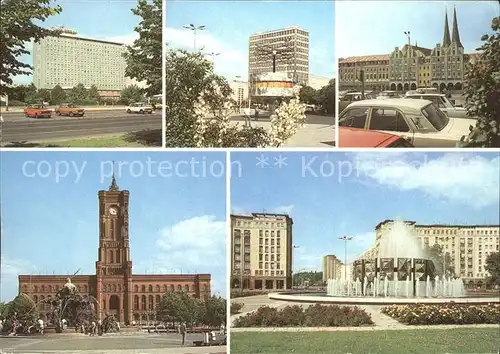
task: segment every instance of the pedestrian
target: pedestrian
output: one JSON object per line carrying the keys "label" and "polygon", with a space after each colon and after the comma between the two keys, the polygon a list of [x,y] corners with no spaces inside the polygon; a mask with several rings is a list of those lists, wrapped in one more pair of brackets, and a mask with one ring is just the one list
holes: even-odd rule
{"label": "pedestrian", "polygon": [[43,334],[44,330],[44,323],[42,319],[38,319],[38,323],[40,334],[44,335]]}
{"label": "pedestrian", "polygon": [[255,111],[255,121],[258,121],[259,115],[259,110],[258,106],[256,106]]}
{"label": "pedestrian", "polygon": [[180,333],[182,337],[182,345],[185,345],[186,343],[186,325],[183,321],[180,326]]}

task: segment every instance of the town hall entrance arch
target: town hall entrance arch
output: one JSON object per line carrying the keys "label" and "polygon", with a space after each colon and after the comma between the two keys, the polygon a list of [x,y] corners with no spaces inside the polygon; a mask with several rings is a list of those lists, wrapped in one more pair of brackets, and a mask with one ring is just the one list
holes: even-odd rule
{"label": "town hall entrance arch", "polygon": [[110,315],[114,315],[117,320],[119,321],[121,320],[120,315],[120,300],[118,296],[116,295],[111,295],[109,299],[109,303],[108,312]]}

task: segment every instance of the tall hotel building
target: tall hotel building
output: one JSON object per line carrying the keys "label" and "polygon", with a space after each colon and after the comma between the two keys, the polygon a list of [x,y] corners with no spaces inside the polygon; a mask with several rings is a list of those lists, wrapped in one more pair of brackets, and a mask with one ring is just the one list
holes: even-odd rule
{"label": "tall hotel building", "polygon": [[125,44],[101,40],[79,37],[74,30],[55,28],[61,32],[59,36],[52,36],[46,37],[34,44],[33,53],[33,64],[34,68],[33,83],[39,89],[51,89],[58,84],[64,89],[70,89],[79,84],[83,85],[88,88],[95,84],[102,96],[109,97],[117,96],[122,89],[131,84],[138,84],[125,76],[126,64],[123,54],[126,50]]}
{"label": "tall hotel building", "polygon": [[[478,285],[482,285],[488,274],[484,267],[486,259],[488,255],[495,252],[499,252],[500,236],[500,225],[459,225],[433,224],[431,225],[419,224],[413,221],[404,221],[416,235],[421,243],[422,247],[426,246],[431,247],[436,244],[442,246],[444,252],[449,254],[455,271],[455,274],[463,279],[468,287],[472,287]],[[379,223],[375,229],[375,245],[363,253],[359,258],[362,259],[372,259],[377,257],[381,237],[392,229],[394,222],[393,220],[386,220]]]}
{"label": "tall hotel building", "polygon": [[[272,50],[276,50],[278,53],[276,61],[276,72],[284,72],[289,73],[289,77],[301,85],[307,85],[309,80],[309,33],[298,26],[293,26],[277,30],[256,33],[250,36],[249,43],[249,78],[259,75],[273,72],[273,62],[271,56],[263,56],[259,54],[261,49]],[[293,51],[290,58],[280,60],[279,50]]]}
{"label": "tall hotel building", "polygon": [[341,260],[334,255],[327,255],[323,257],[323,282],[327,282],[328,279],[341,279],[344,266]]}
{"label": "tall hotel building", "polygon": [[449,28],[447,12],[445,15],[443,37],[442,43],[438,43],[432,48],[425,48],[418,45],[416,40],[414,45],[406,44],[401,48],[396,46],[391,53],[362,56],[355,56],[339,59],[339,90],[354,89],[361,89],[361,82],[358,78],[360,70],[364,70],[365,89],[374,90],[386,90],[401,91],[414,90],[420,87],[433,87],[440,90],[462,90],[466,65],[476,58],[476,54],[465,54],[460,38],[456,11],[454,8],[451,36]]}
{"label": "tall hotel building", "polygon": [[292,232],[293,220],[286,214],[253,213],[249,215],[231,215],[231,288],[236,289],[284,289],[291,288],[292,272]]}

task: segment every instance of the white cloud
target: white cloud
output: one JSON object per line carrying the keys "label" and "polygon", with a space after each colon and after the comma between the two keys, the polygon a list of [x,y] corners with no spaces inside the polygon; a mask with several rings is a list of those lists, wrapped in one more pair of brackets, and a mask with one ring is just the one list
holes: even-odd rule
{"label": "white cloud", "polygon": [[18,293],[18,275],[23,274],[35,274],[36,267],[29,262],[25,260],[12,258],[2,253],[1,262],[1,270],[0,274],[1,278],[0,289],[1,287],[0,296],[0,302],[11,301]]}
{"label": "white cloud", "polygon": [[446,201],[469,205],[478,208],[493,205],[498,205],[500,190],[498,178],[500,174],[500,158],[496,155],[490,159],[478,155],[453,153],[444,155],[434,159],[429,159],[427,155],[421,153],[413,154],[398,154],[358,153],[352,155],[353,169],[360,181],[372,181],[378,184],[396,188],[403,191],[419,191],[432,197]]}
{"label": "white cloud", "polygon": [[[207,58],[212,60],[210,53],[220,53],[215,57],[214,64],[215,71],[219,74],[225,77],[228,81],[232,81],[237,76],[241,76],[241,80],[246,80],[248,75],[248,55],[247,51],[238,49],[231,45],[223,42],[211,35],[209,31],[201,31],[196,34],[196,46],[197,50],[201,49],[203,53],[207,53]],[[165,28],[164,32],[167,43],[173,48],[180,49],[184,49],[188,51],[192,51],[194,47],[194,35],[192,31],[184,29]]]}
{"label": "white cloud", "polygon": [[157,250],[148,261],[143,262],[136,267],[134,271],[147,272],[153,269],[155,274],[205,273],[218,272],[212,281],[212,291],[225,294],[226,262],[226,244],[227,226],[225,221],[218,221],[213,215],[204,215],[182,221],[172,226],[167,227],[160,231],[160,236],[156,242]]}

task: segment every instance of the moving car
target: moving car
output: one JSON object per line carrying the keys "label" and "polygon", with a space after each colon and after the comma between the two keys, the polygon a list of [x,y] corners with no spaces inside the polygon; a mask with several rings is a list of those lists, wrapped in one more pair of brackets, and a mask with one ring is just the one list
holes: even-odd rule
{"label": "moving car", "polygon": [[152,114],[154,110],[152,106],[148,104],[140,102],[139,103],[135,103],[131,104],[127,107],[126,108],[126,112],[129,113],[136,113],[145,114],[147,113]]}
{"label": "moving car", "polygon": [[60,116],[61,115],[66,115],[71,117],[74,116],[84,116],[85,110],[73,104],[62,104],[56,108],[55,111],[56,115]]}
{"label": "moving car", "polygon": [[339,126],[381,131],[397,135],[406,139],[415,147],[456,147],[462,136],[468,135],[470,125],[474,126],[476,121],[472,119],[460,118],[461,119],[450,118],[431,102],[427,100],[396,98],[397,99],[365,100],[351,103],[339,116]]}
{"label": "moving car", "polygon": [[397,135],[376,131],[347,127],[339,127],[339,147],[380,148],[386,148],[390,147],[399,148],[410,148],[415,147],[407,140]]}
{"label": "moving car", "polygon": [[45,105],[41,104],[31,104],[33,105],[29,105],[24,109],[24,113],[27,117],[36,118],[44,117],[47,118],[51,118],[52,112],[52,110],[47,108]]}
{"label": "moving car", "polygon": [[446,95],[435,92],[430,92],[419,89],[414,91],[408,91],[405,96],[405,98],[410,99],[423,99],[428,100],[434,103],[439,109],[447,114],[451,118],[467,118],[466,111],[463,107],[459,105],[455,106],[455,102],[453,100],[449,100]]}

